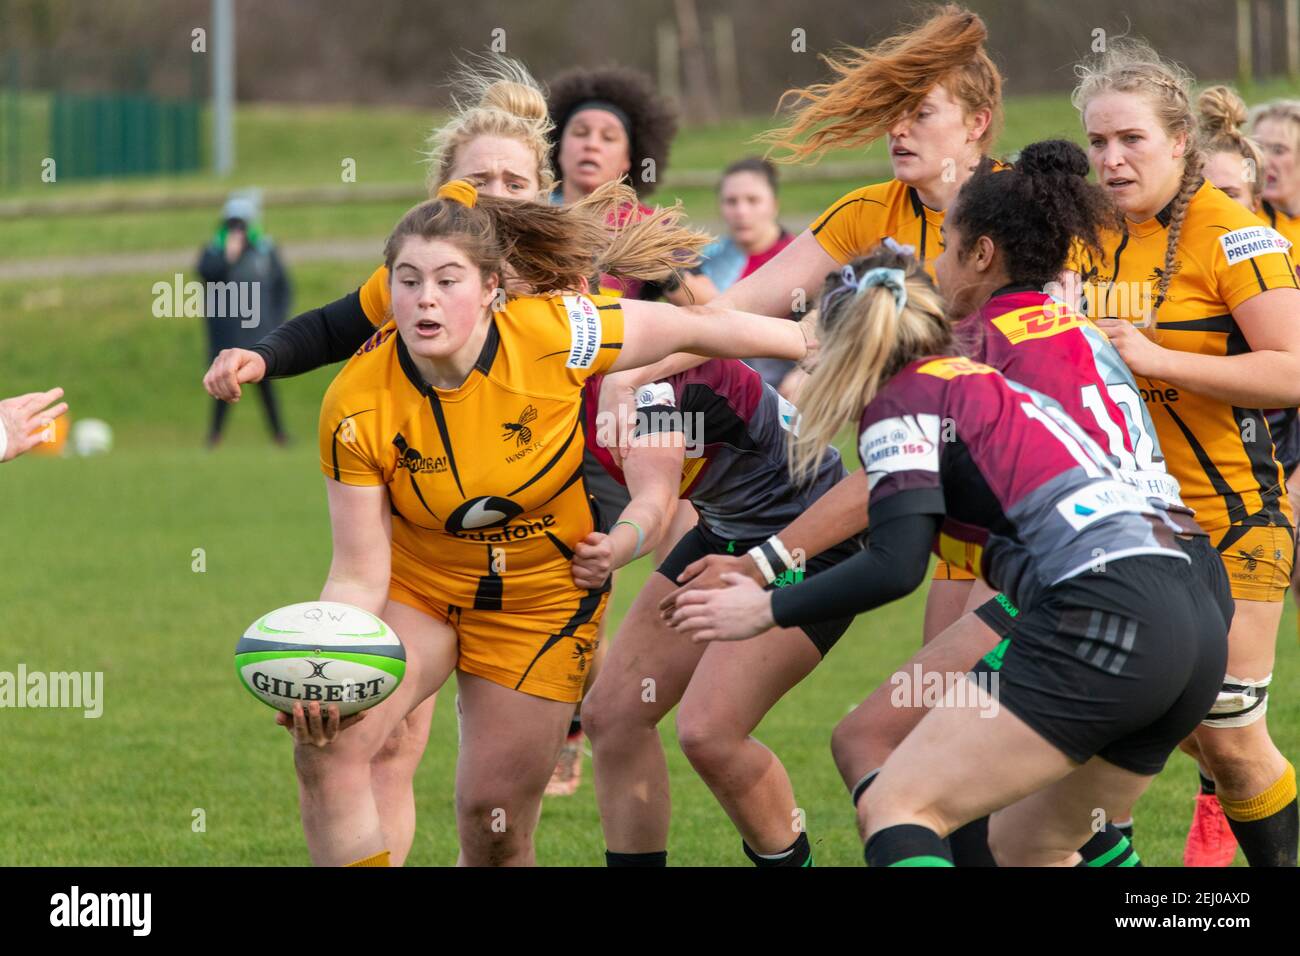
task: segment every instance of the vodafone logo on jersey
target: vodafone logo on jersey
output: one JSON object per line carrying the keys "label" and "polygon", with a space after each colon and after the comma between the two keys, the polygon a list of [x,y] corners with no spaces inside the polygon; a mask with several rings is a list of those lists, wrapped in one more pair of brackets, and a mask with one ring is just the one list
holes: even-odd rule
{"label": "vodafone logo on jersey", "polygon": [[454,534],[505,525],[514,518],[519,516],[524,510],[520,505],[506,498],[495,496],[479,496],[465,501],[450,515],[446,522],[446,529]]}

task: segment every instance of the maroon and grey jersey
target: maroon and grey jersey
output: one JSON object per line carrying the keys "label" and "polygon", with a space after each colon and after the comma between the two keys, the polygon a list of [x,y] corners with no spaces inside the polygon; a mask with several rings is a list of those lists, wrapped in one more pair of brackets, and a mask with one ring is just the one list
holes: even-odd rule
{"label": "maroon and grey jersey", "polygon": [[1102,449],[1127,481],[1180,512],[1191,514],[1182,503],[1178,481],[1166,471],[1155,428],[1133,375],[1107,337],[1088,320],[1051,296],[1027,287],[1015,287],[994,294],[980,310],[957,325],[956,332],[974,360],[995,367],[1003,376],[1053,398]]}
{"label": "maroon and grey jersey", "polygon": [[1104,563],[1137,554],[1161,554],[1188,560],[1162,515],[1162,504],[1123,480],[1103,451],[1054,400],[1006,378],[990,367],[964,358],[944,357],[914,361],[890,379],[864,411],[859,427],[859,449],[870,487],[870,525],[876,527],[898,514],[927,513],[945,516],[933,548],[942,559],[978,575],[1022,607],[1031,607],[1045,588]]}
{"label": "maroon and grey jersey", "polygon": [[[637,389],[638,434],[673,431],[683,433],[686,451],[679,496],[690,501],[709,530],[723,538],[739,541],[762,539],[783,529],[847,474],[836,449],[829,447],[814,477],[801,487],[792,481],[788,467],[787,432],[795,427],[796,409],[744,362],[715,358],[695,368]],[[623,474],[597,438],[599,429],[593,418],[599,391],[599,376],[587,382],[587,444],[611,475],[623,483]]]}

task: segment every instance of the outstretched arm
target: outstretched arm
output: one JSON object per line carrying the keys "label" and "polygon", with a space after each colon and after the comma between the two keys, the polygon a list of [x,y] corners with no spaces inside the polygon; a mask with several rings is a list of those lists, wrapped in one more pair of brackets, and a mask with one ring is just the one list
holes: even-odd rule
{"label": "outstretched arm", "polygon": [[664,303],[628,300],[620,303],[625,319],[622,349],[611,370],[616,372],[657,362],[676,352],[687,352],[718,358],[766,357],[801,360],[808,354],[813,338],[804,324],[731,310],[721,310],[708,306],[679,307]]}

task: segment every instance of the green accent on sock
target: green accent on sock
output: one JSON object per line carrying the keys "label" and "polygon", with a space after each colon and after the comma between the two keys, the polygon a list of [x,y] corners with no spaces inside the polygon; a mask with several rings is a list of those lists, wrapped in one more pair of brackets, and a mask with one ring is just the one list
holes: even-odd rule
{"label": "green accent on sock", "polygon": [[803,865],[802,863],[802,867],[813,867],[813,858],[811,852]]}
{"label": "green accent on sock", "polygon": [[1138,854],[1134,853],[1126,860],[1118,865],[1121,867],[1130,867],[1138,865],[1140,861]]}
{"label": "green accent on sock", "polygon": [[735,548],[736,542],[733,540],[729,540],[727,546],[726,553],[731,554],[735,554]]}
{"label": "green accent on sock", "polygon": [[[1105,867],[1111,861],[1130,849],[1131,847],[1127,838],[1121,837],[1121,841],[1113,848],[1100,856],[1086,863],[1088,867]],[[1136,854],[1134,856],[1136,862]]]}
{"label": "green accent on sock", "polygon": [[983,661],[994,671],[1000,670],[1003,663],[1003,659],[1011,641],[1011,638],[1004,638],[994,649],[984,656]]}
{"label": "green accent on sock", "polygon": [[941,857],[933,855],[924,855],[909,858],[890,864],[889,867],[946,867],[950,868],[954,866],[952,862]]}

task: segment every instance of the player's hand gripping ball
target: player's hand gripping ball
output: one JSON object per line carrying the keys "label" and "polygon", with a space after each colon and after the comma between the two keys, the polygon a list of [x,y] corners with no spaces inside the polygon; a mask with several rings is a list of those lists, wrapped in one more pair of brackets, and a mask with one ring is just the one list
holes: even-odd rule
{"label": "player's hand gripping ball", "polygon": [[356,607],[336,602],[317,601],[291,605],[268,613],[250,625],[237,645],[235,659],[237,676],[252,695],[281,712],[292,714],[295,704],[319,703],[323,711],[335,703],[342,718],[358,713],[383,701],[396,689],[405,674],[406,652],[398,636],[380,618]]}

